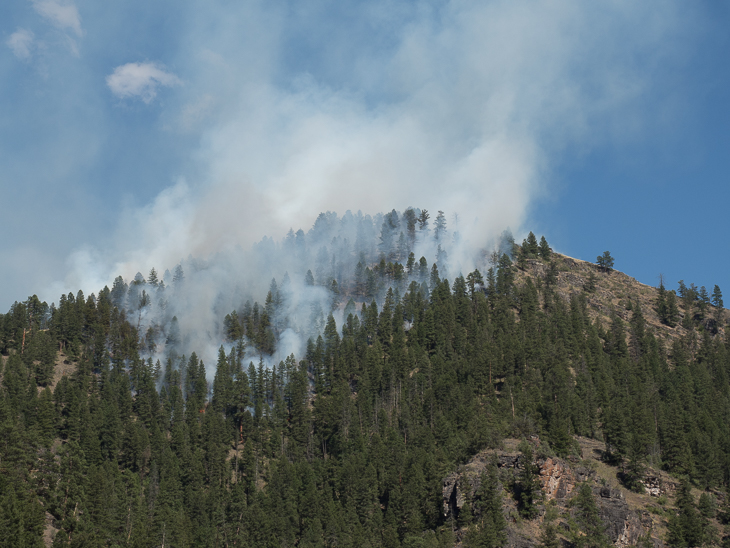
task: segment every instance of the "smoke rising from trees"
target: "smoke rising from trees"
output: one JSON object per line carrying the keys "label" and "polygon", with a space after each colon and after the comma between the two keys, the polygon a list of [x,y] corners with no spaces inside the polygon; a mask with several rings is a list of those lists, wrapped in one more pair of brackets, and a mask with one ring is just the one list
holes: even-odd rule
{"label": "smoke rising from trees", "polygon": [[[113,242],[79,248],[69,258],[69,274],[49,290],[48,300],[69,289],[97,290],[121,274],[127,282],[138,272],[168,268],[179,263],[205,265],[185,300],[193,319],[198,337],[214,329],[222,290],[231,305],[246,294],[262,300],[270,280],[288,270],[265,254],[266,245],[283,246],[287,230],[309,229],[319,211],[362,212],[369,215],[416,206],[430,210],[433,230],[437,211],[444,210],[450,234],[448,257],[452,267],[465,274],[507,226],[520,233],[536,200],[549,192],[550,170],[565,147],[585,147],[620,135],[623,140],[640,130],[639,107],[650,80],[635,52],[645,52],[654,63],[671,53],[661,46],[676,28],[680,14],[670,7],[660,12],[625,2],[613,2],[599,9],[577,2],[535,2],[526,7],[506,3],[454,2],[389,14],[384,3],[362,12],[365,21],[388,30],[396,38],[373,45],[357,33],[333,32],[330,43],[318,42],[323,27],[338,25],[336,18],[317,20],[261,6],[215,8],[188,23],[177,63],[167,63],[183,81],[172,104],[165,107],[164,121],[174,131],[200,135],[199,145],[177,182],[164,190],[147,206],[124,210]],[[313,56],[297,58],[284,37],[294,29],[306,33],[316,24],[321,32],[312,34]],[[426,253],[429,265],[436,260],[436,249]],[[312,246],[310,261],[315,260],[320,246]],[[291,70],[297,59],[304,66]]]}
{"label": "smoke rising from trees", "polygon": [[347,211],[342,217],[332,212],[321,213],[308,231],[292,230],[279,241],[266,237],[249,248],[232,248],[203,259],[190,256],[172,268],[152,267],[147,275],[139,272],[129,279],[118,275],[110,287],[110,299],[138,329],[143,355],[157,359],[195,352],[212,365],[221,343],[234,347],[240,339],[246,343],[249,358],[255,356],[275,363],[292,354],[302,356],[308,340],[317,340],[332,319],[339,330],[350,313],[358,314],[363,306],[373,302],[398,301],[414,284],[426,296],[438,277],[452,279],[477,267],[484,269],[489,253],[485,248],[475,260],[460,262],[465,255],[458,231],[450,228],[444,212],[438,211],[431,230],[428,210],[410,208],[404,212],[393,211],[373,216]]}

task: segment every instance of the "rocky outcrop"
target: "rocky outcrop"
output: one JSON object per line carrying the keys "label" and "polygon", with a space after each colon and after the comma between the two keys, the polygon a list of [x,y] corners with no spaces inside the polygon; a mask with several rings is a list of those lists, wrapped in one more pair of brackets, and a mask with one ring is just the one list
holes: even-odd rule
{"label": "rocky outcrop", "polygon": [[[584,482],[591,483],[601,519],[605,523],[608,536],[616,547],[621,548],[638,545],[640,538],[652,532],[652,519],[648,513],[635,511],[630,508],[621,490],[601,485],[594,469],[580,464],[577,459],[573,462],[557,458],[546,458],[537,462],[545,502],[554,501],[562,515],[573,514],[575,510],[569,504],[577,486]],[[466,502],[471,502],[492,459],[496,461],[501,478],[510,477],[519,473],[523,465],[521,453],[498,451],[483,451],[469,462],[447,476],[443,482],[443,515],[448,519],[455,517]],[[514,548],[526,548],[537,543],[535,534],[527,535],[522,531],[516,529],[514,500],[505,499],[504,512],[509,524],[508,545]],[[662,546],[661,541],[654,540],[655,547]],[[541,518],[531,524],[537,526]],[[650,479],[649,486],[655,485]]]}
{"label": "rocky outcrop", "polygon": [[543,491],[546,501],[555,500],[559,507],[563,507],[569,501],[576,486],[587,481],[594,483],[593,492],[596,497],[600,517],[606,525],[606,532],[615,546],[620,547],[632,546],[636,545],[640,537],[646,534],[651,527],[651,519],[645,528],[642,518],[635,512],[631,511],[620,490],[597,485],[597,475],[593,469],[583,466],[572,466],[562,459],[550,458],[538,462]]}
{"label": "rocky outcrop", "polygon": [[491,458],[496,458],[498,469],[513,469],[518,468],[521,454],[499,451],[486,451],[478,454],[468,463],[450,474],[443,480],[442,493],[443,498],[442,509],[444,517],[448,519],[457,514],[467,500],[472,500],[481,483],[481,475],[486,472]]}
{"label": "rocky outcrop", "polygon": [[596,487],[592,490],[596,496],[599,510],[599,515],[606,526],[606,532],[616,547],[636,546],[640,538],[647,533],[640,517],[637,513],[630,510],[620,490],[613,489],[605,487]]}
{"label": "rocky outcrop", "polygon": [[554,458],[546,458],[548,459],[538,461],[543,492],[547,501],[553,500],[560,501],[565,501],[570,495],[577,484],[595,478],[595,472],[588,468],[581,466],[571,467],[565,460]]}
{"label": "rocky outcrop", "polygon": [[649,475],[647,474],[640,482],[643,486],[646,493],[654,497],[658,497],[662,495],[665,491],[662,486],[662,482],[660,477],[655,475]]}

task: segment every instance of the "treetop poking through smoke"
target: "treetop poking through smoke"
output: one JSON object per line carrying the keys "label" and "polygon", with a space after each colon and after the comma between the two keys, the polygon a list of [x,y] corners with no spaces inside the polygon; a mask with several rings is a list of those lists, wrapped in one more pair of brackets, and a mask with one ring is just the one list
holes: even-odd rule
{"label": "treetop poking through smoke", "polygon": [[[302,355],[308,339],[315,339],[324,332],[330,314],[336,326],[342,326],[349,313],[358,311],[363,304],[401,299],[413,282],[425,296],[438,280],[467,274],[478,267],[483,269],[490,254],[486,249],[474,257],[464,248],[457,229],[450,227],[446,212],[438,211],[431,230],[428,210],[409,208],[404,212],[393,211],[373,216],[347,211],[342,217],[333,212],[321,213],[308,231],[291,229],[279,240],[265,237],[249,248],[231,247],[203,259],[191,256],[177,264],[148,265],[149,275],[117,276],[108,291],[110,302],[125,312],[139,332],[145,352],[152,357],[163,357],[173,351],[178,355],[195,351],[208,363],[212,363],[222,341],[235,343],[245,331],[248,345],[276,361],[292,354]],[[511,254],[514,246],[512,235],[507,231],[499,242],[489,242],[494,249]],[[250,318],[251,325],[238,324],[237,318]]]}

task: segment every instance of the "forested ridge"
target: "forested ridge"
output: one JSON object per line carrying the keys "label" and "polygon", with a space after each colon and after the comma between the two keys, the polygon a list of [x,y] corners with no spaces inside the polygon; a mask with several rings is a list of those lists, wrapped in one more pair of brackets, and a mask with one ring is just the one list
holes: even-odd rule
{"label": "forested ridge", "polygon": [[[351,266],[338,269],[325,250],[322,271],[308,269],[302,280],[273,280],[262,304],[243,299],[221,314],[217,362],[205,365],[176,324],[174,287],[186,278],[181,267],[159,305],[167,314],[166,324],[144,323],[145,301],[165,287],[155,271],[128,284],[122,279],[93,295],[67,294],[51,307],[33,296],[0,316],[1,387],[0,398],[0,546],[190,546],[407,547],[426,546],[500,546],[506,543],[503,502],[514,498],[521,519],[545,524],[537,545],[558,546],[552,515],[535,491],[533,461],[544,455],[579,455],[576,435],[605,441],[605,460],[620,468],[623,485],[639,491],[647,467],[664,470],[685,483],[667,516],[669,532],[661,541],[681,547],[724,543],[722,529],[703,522],[689,486],[711,493],[713,504],[722,506],[730,480],[730,341],[721,292],[679,283],[677,291],[641,286],[604,264],[580,263],[555,253],[531,234],[519,246],[506,236],[482,268],[447,280],[448,259],[439,241],[435,261],[415,260],[421,210],[383,216],[379,242],[368,254],[351,252]],[[542,440],[534,455],[530,444],[520,445],[527,464],[511,484],[490,468],[471,507],[454,517],[442,512],[442,479],[483,449],[501,447],[505,438]],[[324,298],[308,307],[309,320],[296,329],[309,338],[304,353],[272,361],[288,326],[285,301],[296,284],[321,289]],[[577,534],[560,536],[573,545],[605,546],[589,489],[580,487],[575,498]],[[444,219],[429,238],[446,238]],[[722,508],[710,512],[721,521],[730,515]]]}

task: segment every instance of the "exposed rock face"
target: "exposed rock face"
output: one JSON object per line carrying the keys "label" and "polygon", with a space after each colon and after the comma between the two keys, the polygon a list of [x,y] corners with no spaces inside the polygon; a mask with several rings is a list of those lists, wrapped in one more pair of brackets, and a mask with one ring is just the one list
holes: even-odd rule
{"label": "exposed rock face", "polygon": [[456,508],[460,509],[463,505],[465,501],[463,493],[463,489],[459,489],[458,485],[459,479],[459,472],[453,472],[444,479],[442,492],[443,494],[443,513],[445,517],[449,518],[451,515],[456,513]]}
{"label": "exposed rock face", "polygon": [[540,469],[540,477],[544,494],[547,501],[554,500],[561,502],[567,500],[577,484],[595,478],[595,472],[591,469],[580,466],[573,468],[570,467],[567,462],[556,458],[549,458],[537,462]]}
{"label": "exposed rock face", "polygon": [[641,536],[646,534],[640,518],[636,513],[630,510],[621,492],[607,487],[594,488],[594,495],[597,495],[597,501],[599,509],[599,515],[607,527],[606,532],[615,546],[620,547],[635,546]]}
{"label": "exposed rock face", "polygon": [[[652,531],[652,517],[631,510],[620,490],[599,485],[597,474],[593,469],[557,458],[548,458],[537,462],[545,501],[555,501],[561,512],[573,513],[568,504],[577,485],[587,481],[591,483],[601,518],[605,524],[607,534],[616,547],[623,548],[636,545],[641,537]],[[482,473],[486,472],[490,459],[495,458],[501,477],[511,469],[517,474],[522,467],[522,454],[497,451],[484,451],[444,479],[443,484],[443,514],[447,519],[456,516],[465,503],[472,500],[481,482]],[[524,533],[513,529],[514,503],[505,499],[505,516],[510,524],[508,535],[508,546],[515,548],[526,548],[537,543],[536,538],[526,538]],[[654,540],[655,546],[663,546],[660,540]]]}
{"label": "exposed rock face", "polygon": [[[640,537],[646,534],[642,521],[638,515],[630,510],[620,491],[606,487],[594,486],[593,491],[596,497],[600,516],[607,527],[606,532],[613,543],[618,547],[635,546]],[[561,459],[549,458],[544,461],[538,462],[543,490],[547,501],[554,500],[561,506],[568,502],[577,484],[587,481],[596,481],[596,473],[592,469],[580,466],[572,467]]]}
{"label": "exposed rock face", "polygon": [[442,507],[444,516],[448,518],[456,514],[467,500],[472,500],[481,483],[481,475],[486,472],[490,459],[496,456],[498,469],[513,469],[520,468],[521,454],[500,451],[480,452],[468,463],[449,475],[444,479],[442,488],[443,500]]}
{"label": "exposed rock face", "polygon": [[641,482],[645,490],[650,496],[657,497],[661,496],[665,490],[662,487],[662,482],[660,476],[647,475]]}

